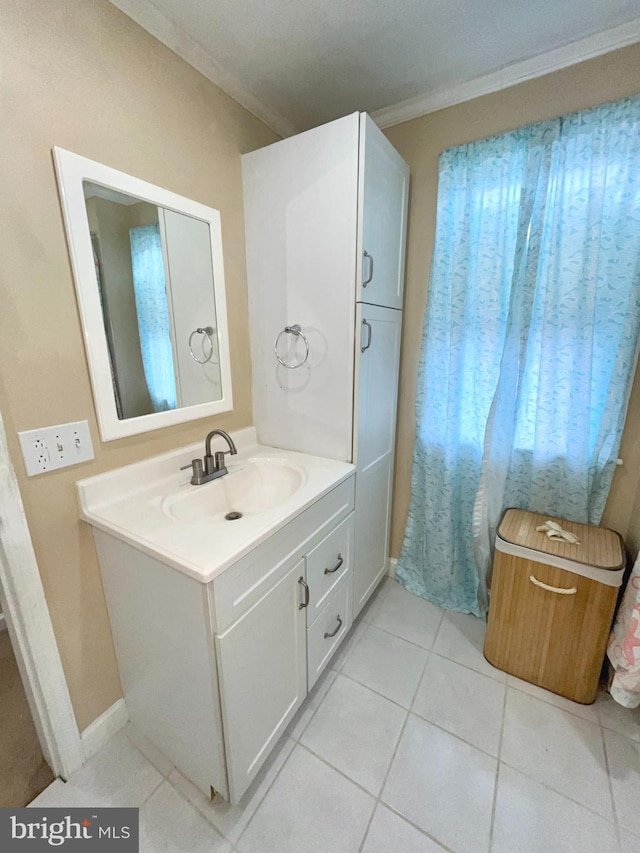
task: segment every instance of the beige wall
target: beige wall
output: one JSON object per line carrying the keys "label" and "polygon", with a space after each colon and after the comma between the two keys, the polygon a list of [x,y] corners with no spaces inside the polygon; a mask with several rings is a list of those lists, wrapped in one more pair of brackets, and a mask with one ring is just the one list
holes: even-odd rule
{"label": "beige wall", "polygon": [[[640,43],[541,78],[389,128],[385,133],[408,163],[411,170],[411,188],[403,344],[402,353],[391,553],[397,557],[401,548],[409,502],[411,463],[415,425],[414,404],[417,368],[434,235],[439,153],[444,149],[531,123],[640,92]],[[621,450],[625,465],[617,470],[603,521],[623,535],[632,551],[637,551],[640,539],[640,376],[634,387]]]}
{"label": "beige wall", "polygon": [[[0,258],[0,405],[79,726],[84,728],[121,695],[97,561],[88,527],[78,521],[73,481],[203,438],[212,424],[229,430],[251,424],[250,379],[240,163],[240,154],[275,141],[276,135],[105,0],[0,0]],[[224,416],[103,444],[99,440],[50,150],[58,145],[221,210],[233,374],[235,411]],[[95,461],[26,480],[16,436],[18,430],[88,418],[96,454]]]}

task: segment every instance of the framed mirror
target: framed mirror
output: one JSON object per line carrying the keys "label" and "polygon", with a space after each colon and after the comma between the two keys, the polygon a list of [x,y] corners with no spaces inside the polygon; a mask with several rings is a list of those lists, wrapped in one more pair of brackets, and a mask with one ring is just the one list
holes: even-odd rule
{"label": "framed mirror", "polygon": [[54,147],[54,158],[100,433],[106,441],[228,411],[233,409],[220,216],[219,211],[65,150]]}

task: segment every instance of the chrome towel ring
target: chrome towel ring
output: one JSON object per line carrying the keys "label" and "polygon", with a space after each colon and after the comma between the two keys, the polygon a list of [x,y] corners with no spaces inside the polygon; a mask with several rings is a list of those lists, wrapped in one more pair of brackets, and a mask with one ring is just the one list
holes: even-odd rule
{"label": "chrome towel ring", "polygon": [[[296,324],[291,326],[287,326],[277,334],[274,346],[274,352],[279,363],[284,367],[288,369],[296,369],[302,367],[307,361],[309,354],[309,343],[299,324]],[[305,345],[305,354],[302,360],[294,364],[289,364],[284,361],[279,354],[278,347],[282,334],[292,334],[297,337],[301,337]]]}
{"label": "chrome towel ring", "polygon": [[[206,327],[198,327],[190,335],[188,344],[191,357],[199,364],[205,364],[210,361],[214,351],[213,335],[214,331],[210,325]],[[192,348],[192,342],[195,334],[204,335],[201,340],[202,352],[205,356],[203,360],[200,360],[195,354]],[[205,341],[209,341],[209,350],[208,354],[205,354]]]}

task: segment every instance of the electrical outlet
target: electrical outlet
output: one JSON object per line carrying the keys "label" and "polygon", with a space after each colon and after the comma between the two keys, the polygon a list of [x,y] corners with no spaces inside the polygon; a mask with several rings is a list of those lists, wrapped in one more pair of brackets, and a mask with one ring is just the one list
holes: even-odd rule
{"label": "electrical outlet", "polygon": [[24,459],[27,476],[32,476],[93,459],[94,454],[87,420],[33,430],[19,432],[18,435]]}

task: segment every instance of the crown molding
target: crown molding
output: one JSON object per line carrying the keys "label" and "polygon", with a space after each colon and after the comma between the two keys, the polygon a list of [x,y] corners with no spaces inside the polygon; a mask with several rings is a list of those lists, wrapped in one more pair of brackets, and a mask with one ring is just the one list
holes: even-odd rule
{"label": "crown molding", "polygon": [[266,105],[240,83],[237,78],[216,63],[201,44],[194,39],[162,12],[149,0],[109,0],[112,4],[203,75],[256,117],[281,136],[286,137],[296,134],[298,129],[275,110]]}
{"label": "crown molding", "polygon": [[453,105],[508,88],[640,41],[640,17],[630,22],[555,49],[526,60],[507,65],[498,70],[437,92],[414,97],[370,113],[373,120],[383,129]]}

